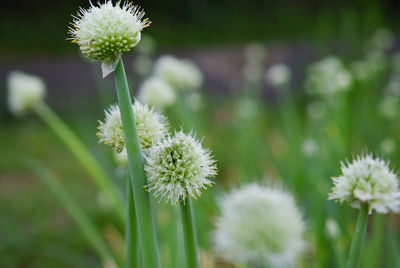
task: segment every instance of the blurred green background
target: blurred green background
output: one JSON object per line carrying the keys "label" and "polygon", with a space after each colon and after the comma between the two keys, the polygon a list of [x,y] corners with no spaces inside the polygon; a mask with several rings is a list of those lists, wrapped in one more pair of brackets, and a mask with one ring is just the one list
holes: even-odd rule
{"label": "blurred green background", "polygon": [[[397,38],[400,27],[398,17],[400,3],[396,1],[210,1],[165,1],[157,0],[140,3],[153,23],[145,32],[154,41],[155,49],[149,57],[154,61],[159,55],[169,54],[193,60],[203,72],[205,83],[201,92],[202,104],[191,112],[167,111],[172,127],[196,131],[204,140],[203,144],[212,150],[218,162],[219,174],[214,187],[195,203],[197,224],[203,267],[232,267],[214,257],[211,240],[214,219],[218,212],[215,200],[223,193],[239,185],[254,181],[264,181],[280,184],[295,195],[308,226],[306,237],[309,246],[299,262],[299,267],[340,267],[340,260],[346,257],[356,217],[356,210],[326,200],[331,187],[330,177],[340,174],[340,162],[366,150],[390,160],[392,168],[400,168],[398,144],[400,132],[398,95],[387,89],[398,77]],[[120,188],[122,196],[124,182],[110,149],[98,144],[96,129],[108,105],[116,102],[112,77],[101,79],[99,63],[91,63],[81,57],[76,46],[66,41],[68,25],[79,6],[88,7],[88,1],[10,1],[2,3],[0,16],[0,267],[98,267],[102,265],[71,219],[49,191],[24,165],[23,159],[28,156],[35,157],[47,166],[79,202],[116,252],[120,254],[123,229],[112,216],[109,205],[68,150],[37,116],[14,117],[7,109],[6,77],[11,70],[18,70],[40,76],[47,84],[47,102],[71,127],[84,142]],[[305,87],[308,65],[329,55],[335,55],[341,58],[348,69],[358,60],[362,66],[378,66],[366,80],[356,78],[350,90],[338,98],[338,103],[331,103],[322,97],[309,95]],[[371,217],[367,240],[363,255],[362,267],[399,267],[399,217],[391,215]],[[293,79],[285,92],[264,82],[264,72],[276,63],[286,63],[292,71]],[[369,45],[377,29],[388,28],[393,34],[393,44],[382,52],[380,61],[368,63]],[[162,206],[158,210],[160,248],[165,267],[169,267],[168,234],[169,210]],[[266,56],[260,56],[262,78],[250,79],[245,70],[248,59],[249,43],[265,48]],[[136,63],[142,52],[134,50],[125,59],[130,83],[134,93],[149,73],[142,73]],[[332,242],[326,234],[325,223],[328,218],[335,218],[340,226],[341,234]],[[321,112],[320,118],[312,115]]]}

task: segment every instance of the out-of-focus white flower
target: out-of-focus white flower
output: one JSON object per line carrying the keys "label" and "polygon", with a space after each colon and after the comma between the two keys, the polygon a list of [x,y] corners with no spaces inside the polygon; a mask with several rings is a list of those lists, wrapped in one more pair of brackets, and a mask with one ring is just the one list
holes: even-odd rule
{"label": "out-of-focus white flower", "polygon": [[384,96],[379,105],[379,108],[382,115],[389,119],[391,119],[395,118],[398,114],[399,108],[399,98],[394,96],[388,95],[386,96]]}
{"label": "out-of-focus white flower", "polygon": [[256,116],[258,112],[258,108],[257,104],[254,99],[247,97],[241,97],[236,104],[235,115],[238,119],[234,121],[238,123],[239,126],[243,121],[249,120],[255,116]]}
{"label": "out-of-focus white flower", "polygon": [[354,76],[357,80],[362,81],[367,81],[371,80],[375,78],[380,74],[387,68],[388,62],[387,58],[382,51],[375,50],[369,52],[364,59],[355,61],[351,65],[351,69]]}
{"label": "out-of-focus white flower", "polygon": [[249,43],[249,44],[245,46],[244,51],[245,61],[248,62],[261,61],[261,62],[266,58],[267,54],[267,50],[265,46],[262,43],[254,42],[253,43]]}
{"label": "out-of-focus white flower", "polygon": [[[133,109],[136,125],[138,135],[141,147],[145,149],[149,148],[155,143],[167,135],[167,121],[165,117],[147,105],[143,104],[136,100],[135,101],[132,107]],[[100,123],[97,134],[99,138],[99,141],[109,145],[114,148],[117,152],[121,152],[125,146],[125,139],[119,107],[116,105],[111,105],[105,112],[105,121]]]}
{"label": "out-of-focus white flower", "polygon": [[263,64],[260,62],[248,62],[244,65],[243,69],[243,73],[244,77],[246,80],[254,83],[263,81],[262,80],[263,72]]}
{"label": "out-of-focus white flower", "polygon": [[376,30],[368,44],[368,49],[373,50],[377,50],[384,51],[389,49],[393,47],[395,39],[393,34],[389,29],[383,28],[379,28],[381,29]]}
{"label": "out-of-focus white flower", "polygon": [[306,80],[306,87],[309,94],[316,96],[320,96],[330,100],[331,98],[349,90],[353,83],[353,77],[351,73],[346,68],[342,62],[338,57],[330,56],[325,58],[320,61],[313,64],[308,68],[308,72]]}
{"label": "out-of-focus white flower", "polygon": [[168,55],[160,57],[155,63],[154,68],[155,75],[160,77],[166,81],[172,88],[179,90],[188,90],[188,91],[197,89],[201,87],[203,81],[203,77],[201,72],[197,66],[192,61],[185,59],[178,59]]}
{"label": "out-of-focus white flower", "polygon": [[22,115],[34,106],[42,101],[44,98],[46,91],[45,85],[43,81],[38,77],[30,75],[18,71],[14,71],[9,74],[7,78],[8,94],[8,103],[10,111],[16,115]]}
{"label": "out-of-focus white flower", "polygon": [[150,148],[146,158],[147,162],[145,168],[149,185],[145,188],[151,192],[163,202],[174,204],[180,201],[185,202],[186,197],[191,197],[196,198],[200,196],[203,189],[206,189],[206,185],[211,186],[213,182],[209,179],[216,175],[216,167],[215,162],[212,158],[209,151],[202,148],[201,144],[191,135],[186,135],[181,131],[174,134],[176,136],[164,138]]}
{"label": "out-of-focus white flower", "polygon": [[302,238],[305,227],[301,214],[297,207],[293,198],[291,195],[278,189],[265,187],[255,184],[251,184],[234,191],[221,200],[219,204],[222,215],[216,220],[216,229],[214,233],[214,238],[216,250],[219,256],[229,261],[243,263],[257,267],[289,267],[294,266],[298,255],[305,247],[305,243]]}
{"label": "out-of-focus white flower", "polygon": [[119,2],[114,6],[111,0],[95,5],[91,4],[91,7],[87,10],[81,8],[73,21],[73,25],[70,29],[71,39],[78,44],[83,54],[87,57],[93,60],[100,60],[102,61],[114,59],[124,52],[128,52],[131,48],[137,45],[140,40],[142,30],[150,25],[150,21],[147,19],[142,20],[145,13],[140,7],[125,2],[121,7]]}
{"label": "out-of-focus white flower", "polygon": [[151,105],[159,109],[163,109],[167,106],[172,105],[176,100],[176,94],[174,90],[162,79],[158,77],[154,76],[144,81],[139,89],[139,93],[138,97],[141,102]]}
{"label": "out-of-focus white flower", "polygon": [[327,107],[326,103],[323,102],[319,100],[315,100],[315,101],[310,102],[307,107],[307,113],[309,117],[315,120],[318,120],[322,118],[326,115]]}
{"label": "out-of-focus white flower", "polygon": [[[267,52],[265,47],[263,44],[254,42],[247,45],[244,49],[244,58],[243,75],[245,80],[252,83],[261,83],[263,78],[264,68],[264,60],[266,56]],[[251,86],[252,88],[255,86]]]}
{"label": "out-of-focus white flower", "polygon": [[384,140],[383,140],[380,145],[380,150],[384,153],[388,155],[393,154],[395,152],[396,148],[396,142],[392,139],[388,138]]}
{"label": "out-of-focus white flower", "polygon": [[121,6],[121,1],[114,5],[111,0],[108,0],[103,3],[98,2],[97,6],[92,4],[88,10],[81,8],[75,18],[70,29],[71,38],[73,43],[77,43],[83,55],[92,60],[98,60],[102,61],[102,65],[103,77],[105,77],[114,71],[123,52],[128,52],[139,43],[141,36],[141,32],[144,28],[149,26],[151,22],[147,18],[143,20],[144,11],[139,7],[126,2]]}
{"label": "out-of-focus white flower", "polygon": [[328,219],[325,224],[325,230],[327,235],[332,239],[336,239],[338,236],[340,232],[339,226],[338,226],[337,222],[333,219]]}
{"label": "out-of-focus white flower", "polygon": [[400,97],[400,73],[398,74],[392,75],[385,90],[387,94],[391,95],[394,97]]}
{"label": "out-of-focus white flower", "polygon": [[280,88],[287,86],[291,81],[292,75],[292,73],[289,67],[285,64],[279,63],[281,64],[276,64],[272,66],[267,70],[265,78],[266,78],[266,82],[275,87]]}
{"label": "out-of-focus white flower", "polygon": [[342,202],[346,201],[353,207],[359,208],[361,203],[368,203],[370,213],[374,210],[380,213],[395,212],[400,212],[400,197],[399,180],[397,175],[389,169],[389,168],[386,162],[378,158],[374,158],[371,154],[367,154],[354,159],[352,163],[342,164],[342,176],[332,178],[334,185],[328,198]]}
{"label": "out-of-focus white flower", "polygon": [[303,141],[302,148],[303,153],[307,156],[313,156],[318,153],[318,146],[317,142],[313,139],[312,138],[308,138]]}

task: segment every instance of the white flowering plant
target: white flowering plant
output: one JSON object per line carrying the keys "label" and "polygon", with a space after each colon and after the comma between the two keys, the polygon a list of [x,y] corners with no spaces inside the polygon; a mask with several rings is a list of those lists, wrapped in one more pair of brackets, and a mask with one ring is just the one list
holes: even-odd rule
{"label": "white flowering plant", "polygon": [[12,112],[16,115],[21,115],[27,112],[32,109],[43,101],[46,93],[46,88],[44,82],[38,77],[23,73],[19,71],[14,71],[9,74],[7,78],[8,90],[8,104],[11,112]]}
{"label": "white flowering plant", "polygon": [[[155,143],[167,135],[168,129],[168,125],[167,120],[164,116],[147,105],[135,100],[132,106],[133,111],[134,111],[136,126],[141,147],[144,149],[150,148]],[[125,147],[125,137],[123,129],[120,111],[118,105],[111,105],[105,112],[105,121],[100,123],[97,134],[99,138],[99,141],[109,145],[118,152],[121,152]]]}
{"label": "white flowering plant", "polygon": [[201,190],[211,187],[213,183],[210,179],[216,175],[216,171],[215,160],[213,160],[208,150],[202,148],[200,142],[195,139],[192,134],[187,135],[180,131],[171,137],[161,140],[150,149],[146,158],[147,162],[145,168],[148,175],[149,186],[145,187],[163,202],[174,204],[180,201],[184,203],[186,198],[196,198],[201,196]]}
{"label": "white flowering plant", "polygon": [[[8,113],[1,113],[0,140],[0,192],[3,214],[0,223],[1,251],[0,266],[60,266],[71,265],[122,268],[197,267],[218,268],[347,267],[364,267],[397,267],[398,227],[396,213],[400,212],[400,183],[395,168],[399,163],[398,137],[400,130],[397,118],[400,110],[400,57],[394,42],[397,36],[380,29],[370,41],[340,46],[340,56],[335,55],[336,45],[311,51],[278,42],[253,43],[224,50],[223,55],[200,48],[178,51],[171,46],[172,56],[156,50],[155,39],[166,53],[168,44],[161,43],[171,32],[154,31],[154,40],[145,37],[150,22],[140,7],[127,1],[89,1],[74,17],[69,34],[79,53],[90,60],[102,63],[104,76],[111,72],[117,94],[109,94],[112,85],[104,81],[103,92],[75,102],[73,109],[65,111],[70,106],[59,87],[54,93],[53,85],[64,75],[38,77],[17,71],[11,72],[6,79]],[[33,159],[26,164],[53,194],[77,225],[66,228],[49,218],[42,217],[42,190],[30,181],[25,192],[26,169],[12,162],[23,160],[30,149],[39,158],[61,167],[54,174]],[[67,250],[54,258],[46,245],[52,245],[55,237],[31,245],[30,237],[43,238],[36,222],[23,212],[25,208],[40,209],[39,218],[61,239],[70,238],[81,245],[77,251],[79,258],[72,258]],[[32,112],[46,123],[51,132],[40,129],[37,118],[13,118]],[[6,202],[11,197],[39,206],[9,206]],[[81,90],[78,82],[90,77],[83,69],[78,77],[66,77],[77,82],[76,90]],[[14,250],[20,241],[25,241],[23,260]],[[31,228],[17,228],[8,222],[19,223],[22,218]],[[71,128],[52,110],[52,106],[72,124]],[[200,39],[202,33],[188,25],[178,30],[190,29]],[[52,138],[53,133],[66,145],[59,148]],[[158,28],[160,23],[159,12],[151,10]],[[355,154],[365,147],[376,153]],[[84,243],[73,233],[76,227],[80,230]],[[347,46],[358,52],[348,56]],[[322,60],[308,62],[312,54]],[[354,159],[338,163],[353,153]],[[123,60],[128,62],[129,72],[125,72]],[[82,181],[86,174],[94,184]],[[32,73],[42,73],[47,68],[39,68]],[[255,178],[264,178],[265,182],[255,183]],[[77,161],[65,156],[70,151]],[[111,103],[104,111],[104,102]],[[328,50],[330,56],[320,55]]]}
{"label": "white flowering plant", "polygon": [[374,210],[379,213],[400,212],[400,189],[398,176],[390,169],[385,161],[379,158],[374,158],[371,153],[356,157],[351,163],[342,163],[342,175],[337,177],[332,178],[334,185],[332,191],[329,195],[329,199],[336,200],[340,202],[348,202],[352,207],[360,208],[361,203],[367,203],[370,213]]}
{"label": "white flowering plant", "polygon": [[305,243],[302,237],[305,227],[301,213],[297,207],[293,198],[290,194],[276,188],[267,187],[256,184],[251,184],[235,190],[231,193],[220,200],[221,215],[216,222],[216,229],[214,233],[214,239],[216,250],[221,257],[230,261],[254,265],[257,267],[293,267],[300,252],[304,250]]}
{"label": "white flowering plant", "polygon": [[145,13],[139,6],[135,6],[130,3],[126,2],[121,5],[121,1],[114,5],[111,0],[108,0],[103,3],[93,4],[88,10],[81,8],[74,20],[70,29],[71,38],[72,42],[78,44],[81,51],[86,57],[95,61],[102,60],[103,78],[113,71],[122,53],[129,51],[138,44],[141,38],[141,32],[144,28],[149,26],[151,22],[147,19],[143,19]]}

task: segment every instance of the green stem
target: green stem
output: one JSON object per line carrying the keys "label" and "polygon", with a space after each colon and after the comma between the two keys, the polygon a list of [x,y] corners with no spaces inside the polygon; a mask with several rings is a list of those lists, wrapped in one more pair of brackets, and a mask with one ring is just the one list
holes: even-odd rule
{"label": "green stem", "polygon": [[129,164],[130,176],[133,192],[137,223],[143,259],[143,266],[149,268],[160,267],[160,262],[156,235],[152,209],[150,203],[149,195],[144,189],[147,183],[147,181],[144,170],[144,160],[142,155],[133,112],[130,94],[123,64],[121,57],[116,67],[114,73],[117,95],[121,116],[125,137]]}
{"label": "green stem", "polygon": [[44,183],[60,202],[75,222],[82,232],[85,237],[96,251],[104,264],[112,262],[118,268],[117,261],[102,237],[98,232],[90,219],[71,195],[51,174],[44,166],[35,160],[29,159],[26,164],[39,178]]}
{"label": "green stem", "polygon": [[193,215],[193,211],[190,197],[188,197],[185,204],[181,202],[180,204],[182,217],[184,238],[184,243],[186,254],[186,262],[188,268],[199,268],[197,253],[197,242],[195,228],[195,224]]}
{"label": "green stem", "polygon": [[138,260],[139,259],[137,246],[138,244],[138,239],[136,221],[136,213],[135,209],[132,189],[131,182],[129,178],[127,178],[126,188],[127,192],[127,203],[126,207],[127,211],[126,223],[125,236],[125,268],[135,268],[140,267]]}
{"label": "green stem", "polygon": [[171,249],[172,254],[171,255],[172,258],[171,267],[175,267],[184,268],[186,267],[186,263],[184,261],[184,254],[183,237],[179,207],[175,206],[171,206],[170,210],[172,215],[171,224],[170,229],[171,227],[171,234],[172,238]]}
{"label": "green stem", "polygon": [[386,228],[385,219],[385,215],[381,214],[375,214],[372,221],[372,225],[371,229],[372,231],[369,237],[368,244],[364,250],[365,261],[363,263],[363,267],[367,268],[382,267],[382,261],[384,258],[384,244],[384,233]]}
{"label": "green stem", "polygon": [[44,102],[34,107],[36,112],[49,127],[64,143],[67,147],[79,161],[84,168],[89,174],[93,180],[105,195],[107,197],[118,216],[121,223],[125,222],[124,211],[124,205],[121,198],[119,196],[115,186],[106,173],[98,163],[86,147],[73,132]]}
{"label": "green stem", "polygon": [[361,204],[360,210],[357,221],[355,230],[352,241],[349,255],[347,264],[346,268],[355,268],[359,267],[361,251],[366,232],[368,219],[368,204],[362,203],[364,204]]}

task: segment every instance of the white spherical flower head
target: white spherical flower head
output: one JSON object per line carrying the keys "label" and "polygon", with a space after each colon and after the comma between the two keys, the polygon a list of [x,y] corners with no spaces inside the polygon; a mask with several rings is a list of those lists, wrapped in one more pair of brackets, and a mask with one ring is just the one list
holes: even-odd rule
{"label": "white spherical flower head", "polygon": [[305,243],[302,238],[305,227],[300,211],[298,209],[292,196],[287,193],[275,188],[264,187],[257,184],[251,184],[234,191],[219,201],[222,215],[216,220],[216,229],[214,233],[214,240],[217,253],[223,258],[228,261],[248,264],[257,267],[289,267],[294,266],[298,255],[305,247]]}
{"label": "white spherical flower head", "polygon": [[[133,105],[133,110],[135,118],[137,131],[141,147],[146,150],[159,140],[167,135],[167,122],[164,116],[147,105],[143,104],[136,100]],[[113,147],[117,152],[121,152],[125,146],[125,139],[119,107],[116,105],[111,105],[105,112],[105,121],[100,123],[97,134],[100,141]]]}
{"label": "white spherical flower head", "polygon": [[356,79],[363,82],[367,82],[372,80],[383,73],[388,67],[388,59],[386,55],[382,51],[378,50],[372,50],[374,51],[369,51],[364,59],[354,61],[351,65],[351,69]]}
{"label": "white spherical flower head", "polygon": [[395,37],[393,33],[388,29],[384,28],[381,28],[377,30],[376,31],[371,38],[368,45],[369,45],[368,48],[372,50],[379,50],[384,51],[389,49],[392,48],[395,43]]}
{"label": "white spherical flower head", "polygon": [[145,167],[149,184],[146,188],[154,194],[162,202],[174,204],[180,201],[184,202],[187,196],[195,198],[200,197],[202,189],[206,189],[206,185],[211,186],[213,182],[208,179],[216,175],[216,167],[215,162],[210,155],[209,151],[202,148],[201,144],[191,135],[187,135],[181,131],[176,133],[174,137],[167,137],[151,147],[146,157],[147,163]]}
{"label": "white spherical flower head", "polygon": [[160,77],[166,81],[172,88],[180,90],[193,90],[197,89],[201,87],[203,81],[203,77],[201,72],[197,66],[193,62],[189,60],[182,60],[175,58],[171,56],[162,56],[156,61],[154,69],[155,71],[155,75]]}
{"label": "white spherical flower head", "polygon": [[400,193],[398,176],[390,170],[386,162],[378,158],[374,158],[371,154],[367,155],[359,156],[350,163],[346,164],[342,163],[342,176],[332,178],[334,185],[332,191],[329,195],[329,199],[333,199],[342,202],[349,202],[351,206],[359,208],[361,203],[368,203],[370,213],[374,210],[380,213],[395,212],[400,212]]}
{"label": "white spherical flower head", "polygon": [[42,101],[45,95],[46,91],[44,82],[38,77],[30,75],[18,71],[14,71],[9,74],[7,78],[8,92],[8,104],[11,111],[12,112],[17,115],[20,115],[26,112],[38,103]]}
{"label": "white spherical flower head", "polygon": [[334,219],[328,219],[325,223],[325,231],[328,237],[330,237],[332,239],[336,239],[340,233],[340,231],[339,227],[337,223]]}
{"label": "white spherical flower head", "polygon": [[158,77],[151,77],[144,82],[139,89],[139,94],[138,98],[144,103],[157,107],[158,109],[162,109],[174,103],[176,99],[176,95],[173,89],[162,79]]}
{"label": "white spherical flower head", "polygon": [[290,69],[287,65],[283,64],[275,64],[277,65],[273,65],[266,73],[266,77],[265,75],[266,82],[277,88],[281,88],[288,85],[290,82],[292,77],[292,73]]}
{"label": "white spherical flower head", "polygon": [[304,140],[302,144],[302,150],[305,155],[309,157],[314,156],[318,153],[318,144],[316,140],[312,138],[308,138]]}
{"label": "white spherical flower head", "polygon": [[140,40],[142,29],[151,25],[148,19],[141,20],[145,14],[142,9],[129,3],[125,3],[121,6],[119,1],[114,7],[112,1],[107,1],[102,4],[93,5],[87,10],[81,8],[73,23],[73,27],[70,28],[71,39],[78,44],[82,53],[87,57],[93,60],[109,61],[119,56],[121,53],[130,51],[131,48],[137,45]]}

